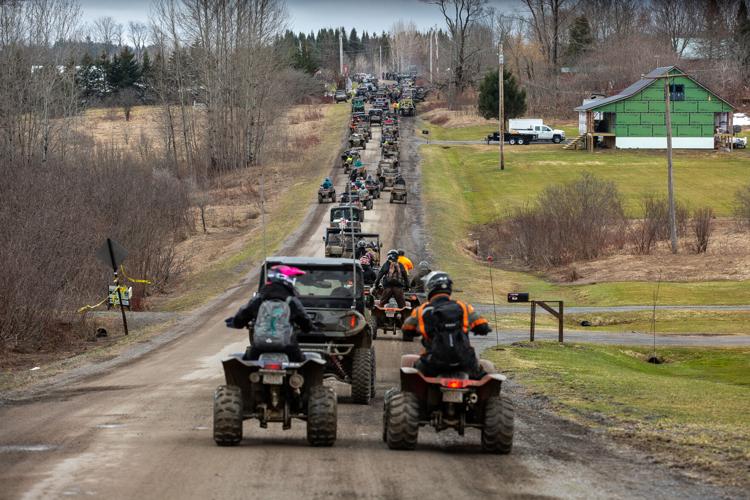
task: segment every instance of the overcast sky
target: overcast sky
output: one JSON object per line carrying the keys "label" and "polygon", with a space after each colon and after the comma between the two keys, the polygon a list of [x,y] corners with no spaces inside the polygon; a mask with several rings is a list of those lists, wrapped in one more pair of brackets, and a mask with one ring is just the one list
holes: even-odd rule
{"label": "overcast sky", "polygon": [[[348,30],[355,27],[359,33],[365,30],[369,32],[387,31],[394,22],[400,19],[415,22],[420,29],[428,28],[434,25],[444,26],[444,21],[437,7],[415,0],[287,0],[287,5],[290,16],[290,29],[296,32],[302,31],[306,33],[324,27],[344,26]],[[101,16],[109,16],[126,25],[128,21],[148,22],[150,0],[80,0],[84,11],[83,20],[89,22]],[[507,12],[520,9],[520,0],[490,0],[489,4],[497,9]]]}

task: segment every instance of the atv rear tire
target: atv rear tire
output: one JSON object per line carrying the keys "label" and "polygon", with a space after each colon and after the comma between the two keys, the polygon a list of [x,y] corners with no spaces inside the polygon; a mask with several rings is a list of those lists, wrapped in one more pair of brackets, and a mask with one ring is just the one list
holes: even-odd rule
{"label": "atv rear tire", "polygon": [[214,395],[214,422],[213,437],[218,446],[234,446],[240,443],[242,439],[243,425],[243,406],[241,388],[231,385],[222,385],[217,388]]}
{"label": "atv rear tire", "polygon": [[513,404],[507,396],[499,395],[491,398],[487,400],[485,408],[484,424],[481,437],[482,447],[485,452],[501,454],[507,454],[511,452],[513,440],[514,426],[514,411]]}
{"label": "atv rear tire", "polygon": [[310,445],[320,447],[333,445],[336,439],[337,431],[337,401],[335,392],[330,388],[321,385],[311,388],[308,403],[307,428],[307,439]]}
{"label": "atv rear tire", "polygon": [[400,393],[400,389],[393,387],[386,391],[384,395],[383,418],[383,422],[382,439],[385,444],[387,441],[387,422],[389,403],[392,396]]}
{"label": "atv rear tire", "polygon": [[371,398],[375,398],[376,394],[376,358],[375,351],[376,350],[372,349],[371,376]]}
{"label": "atv rear tire", "polygon": [[411,450],[415,448],[418,440],[419,420],[419,402],[417,398],[413,393],[407,392],[395,392],[389,398],[385,410],[385,423],[384,421],[386,443],[390,449],[401,450]]}
{"label": "atv rear tire", "polygon": [[355,404],[369,404],[372,396],[373,358],[373,350],[370,348],[356,348],[354,352],[352,363],[352,379],[351,388],[352,399]]}

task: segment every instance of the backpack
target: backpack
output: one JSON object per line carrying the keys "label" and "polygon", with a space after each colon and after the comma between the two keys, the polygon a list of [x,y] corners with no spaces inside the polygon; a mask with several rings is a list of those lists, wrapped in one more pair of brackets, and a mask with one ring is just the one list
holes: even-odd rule
{"label": "backpack", "polygon": [[464,309],[459,303],[451,301],[432,307],[429,321],[430,329],[428,333],[431,339],[430,352],[430,364],[441,370],[465,370],[477,363],[474,351],[471,347],[467,334],[464,330]]}
{"label": "backpack", "polygon": [[399,263],[395,262],[389,261],[389,268],[386,274],[386,284],[390,286],[400,285],[404,283],[402,283],[402,275]]}
{"label": "backpack", "polygon": [[268,348],[278,348],[282,349],[292,344],[293,327],[291,323],[291,311],[289,303],[291,296],[284,301],[278,300],[266,300],[261,303],[254,325],[253,343],[259,347]]}

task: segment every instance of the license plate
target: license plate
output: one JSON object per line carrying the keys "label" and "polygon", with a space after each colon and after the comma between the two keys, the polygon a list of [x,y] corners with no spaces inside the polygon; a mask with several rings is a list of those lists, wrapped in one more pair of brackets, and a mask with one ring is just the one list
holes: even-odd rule
{"label": "license plate", "polygon": [[463,403],[463,392],[459,391],[449,390],[444,390],[442,396],[442,402]]}
{"label": "license plate", "polygon": [[270,385],[283,385],[284,374],[271,374],[267,373],[263,375],[263,383]]}
{"label": "license plate", "polygon": [[386,311],[386,317],[391,318],[393,318],[395,315],[395,311]]}

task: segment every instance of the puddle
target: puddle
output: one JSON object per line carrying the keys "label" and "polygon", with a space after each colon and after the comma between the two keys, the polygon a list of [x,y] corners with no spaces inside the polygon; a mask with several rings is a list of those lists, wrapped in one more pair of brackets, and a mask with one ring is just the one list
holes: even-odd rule
{"label": "puddle", "polygon": [[57,448],[57,446],[49,445],[0,445],[0,453],[5,452],[41,452],[53,450]]}
{"label": "puddle", "polygon": [[96,425],[96,428],[103,429],[114,429],[121,428],[125,427],[125,424],[100,424]]}

